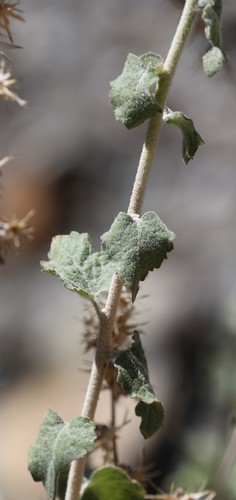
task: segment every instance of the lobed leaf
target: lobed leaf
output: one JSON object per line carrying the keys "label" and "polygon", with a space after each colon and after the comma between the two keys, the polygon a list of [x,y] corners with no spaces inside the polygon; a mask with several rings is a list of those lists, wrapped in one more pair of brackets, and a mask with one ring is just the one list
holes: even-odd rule
{"label": "lobed leaf", "polygon": [[102,244],[102,248],[113,266],[115,271],[126,285],[130,286],[132,291],[132,299],[134,301],[138,291],[139,281],[144,280],[150,270],[161,267],[163,260],[167,258],[167,253],[173,249],[173,242],[175,235],[170,231],[167,228],[157,215],[153,212],[146,212],[142,217],[136,216],[131,216],[125,213],[120,212],[114,221],[109,231],[101,236]]}
{"label": "lobed leaf", "polygon": [[152,53],[149,53],[139,56],[132,54],[128,55],[121,75],[109,84],[111,84],[110,98],[112,106],[115,112],[116,119],[121,121],[129,129],[139,126],[146,120],[153,117],[162,110],[156,99],[156,94],[158,86],[159,76],[163,66],[163,61],[161,56]]}
{"label": "lobed leaf", "polygon": [[112,271],[106,255],[102,252],[93,252],[90,242],[88,234],[84,233],[80,234],[74,231],[67,235],[56,236],[52,241],[51,248],[48,256],[50,260],[41,262],[44,271],[52,274],[58,277],[63,283],[65,287],[82,295],[92,300],[100,293],[109,290],[112,275]]}
{"label": "lobed leaf", "polygon": [[69,422],[64,422],[57,413],[48,408],[42,423],[36,440],[31,447],[29,453],[29,470],[34,480],[43,482],[49,498],[55,499],[59,472],[65,469],[73,460],[81,458],[88,453],[92,452],[94,448],[93,444],[96,438],[95,429],[95,425],[90,419],[82,417],[75,417]]}
{"label": "lobed leaf", "polygon": [[200,145],[204,144],[204,141],[195,128],[192,120],[181,112],[177,111],[173,112],[168,108],[166,108],[163,118],[166,123],[176,126],[180,128],[183,135],[182,148],[182,155],[183,159],[186,164],[193,158],[197,150]]}
{"label": "lobed leaf", "polygon": [[130,348],[122,352],[116,357],[115,364],[118,370],[118,375],[117,380],[121,385],[124,391],[132,398],[137,398],[141,401],[137,405],[135,411],[136,415],[141,417],[140,431],[145,438],[151,437],[160,427],[162,425],[164,417],[164,409],[161,403],[157,398],[150,383],[146,358],[142,346],[139,333],[135,332],[133,336],[133,343]]}
{"label": "lobed leaf", "polygon": [[117,467],[113,467],[105,467],[98,470],[93,473],[89,482],[83,492],[81,500],[106,500],[110,499],[115,500],[144,500],[145,496],[145,493],[142,487],[136,482],[130,479],[128,475],[121,469]]}

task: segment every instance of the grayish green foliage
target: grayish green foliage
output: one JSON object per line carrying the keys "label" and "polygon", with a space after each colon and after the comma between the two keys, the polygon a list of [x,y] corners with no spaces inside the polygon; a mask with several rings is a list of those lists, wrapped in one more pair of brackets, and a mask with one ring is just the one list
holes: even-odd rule
{"label": "grayish green foliage", "polygon": [[138,483],[131,480],[123,470],[117,467],[104,467],[93,473],[88,485],[83,492],[81,500],[144,500],[145,496],[145,493],[143,489]]}
{"label": "grayish green foliage", "polygon": [[99,293],[109,290],[112,275],[112,271],[106,255],[102,252],[93,252],[90,242],[88,234],[84,233],[80,234],[74,231],[67,235],[63,235],[55,237],[52,242],[50,251],[48,255],[49,261],[41,262],[44,271],[57,276],[63,283],[65,287],[82,295],[92,300],[94,300]]}
{"label": "grayish green foliage", "polygon": [[160,267],[164,259],[167,259],[167,253],[173,249],[173,242],[175,235],[170,231],[167,228],[155,212],[146,212],[142,217],[136,216],[132,217],[126,213],[120,212],[114,221],[109,231],[101,237],[103,250],[107,255],[113,266],[115,271],[126,285],[130,286],[132,291],[132,299],[134,300],[138,291],[139,282],[145,279],[149,271]]}
{"label": "grayish green foliage", "polygon": [[166,123],[177,126],[181,129],[183,135],[182,148],[182,153],[183,159],[186,164],[193,158],[197,150],[200,145],[205,144],[202,138],[196,130],[193,121],[188,117],[181,112],[177,111],[174,112],[167,108],[166,107],[165,112],[163,117]]}
{"label": "grayish green foliage", "polygon": [[220,20],[222,9],[222,4],[221,0],[199,0],[198,4],[202,11],[202,19],[204,23],[205,27],[205,35],[210,44],[212,48],[203,56],[203,67],[204,71],[208,77],[210,77],[217,73],[222,66],[225,60],[224,54],[222,50],[221,41],[221,33]]}
{"label": "grayish green foliage", "polygon": [[[145,279],[149,271],[160,267],[168,252],[173,249],[174,234],[168,229],[154,212],[147,212],[141,217],[121,212],[114,221],[110,230],[102,236],[103,252],[93,252],[88,235],[73,232],[69,235],[58,236],[53,240],[48,261],[42,263],[43,270],[57,276],[67,288],[88,298],[95,303],[100,293],[109,291],[113,271],[117,273],[125,284],[131,287],[133,301],[138,291],[139,282]],[[35,481],[42,481],[50,498],[55,499],[58,485],[58,496],[64,499],[69,466],[72,461],[81,458],[93,450],[96,437],[94,424],[89,418],[75,417],[69,423],[62,420],[54,411],[49,409],[45,416],[37,438],[29,452],[29,469]],[[158,101],[167,94],[168,86],[164,90],[160,80],[165,76],[163,61],[159,55],[148,53],[139,57],[132,54],[128,55],[122,74],[111,83],[110,99],[117,119],[124,123],[128,129],[134,128],[163,111]],[[118,381],[129,396],[139,399],[134,412],[141,418],[140,430],[144,438],[149,438],[161,427],[164,416],[164,408],[155,395],[150,382],[147,363],[138,332],[134,332],[132,346],[117,355],[115,365],[118,370]],[[116,467],[108,467],[97,470],[85,484],[82,495],[82,500],[144,500],[145,493],[141,486],[129,478],[124,471]],[[221,45],[220,19],[222,6],[221,0],[197,0],[205,27],[205,35],[211,47],[202,59],[206,75],[211,76],[219,70],[225,60]],[[204,141],[195,129],[192,120],[180,112],[173,112],[166,108],[163,119],[168,123],[179,127],[183,135],[183,158],[186,164],[192,159],[198,148]],[[177,62],[172,59],[173,70],[169,71],[168,78],[170,84]],[[96,399],[89,388],[87,395],[96,406]],[[181,53],[183,46],[180,36],[178,44]],[[191,16],[195,14],[196,2],[191,4],[194,10]],[[190,21],[186,18],[185,29]],[[152,142],[148,134],[147,143]],[[157,139],[157,132],[152,136]]]}
{"label": "grayish green foliage", "polygon": [[95,425],[90,419],[82,417],[75,417],[69,422],[64,422],[57,413],[50,409],[46,413],[42,423],[36,440],[29,450],[29,469],[34,480],[43,482],[45,488],[49,497],[54,499],[56,494],[57,480],[59,472],[66,468],[73,460],[81,458],[88,453],[92,452],[94,448],[93,444],[96,438],[95,429]]}
{"label": "grayish green foliage", "polygon": [[140,401],[136,407],[135,414],[141,417],[140,431],[145,438],[151,437],[160,427],[162,424],[164,416],[164,409],[162,405],[155,395],[150,383],[147,363],[140,339],[139,333],[135,332],[132,338],[134,341],[130,348],[120,353],[116,358],[115,365],[118,370],[118,375],[117,379],[126,393],[133,398],[138,398]]}
{"label": "grayish green foliage", "polygon": [[221,49],[217,47],[213,47],[202,57],[204,71],[208,77],[214,76],[221,68],[224,63],[225,59],[224,55]]}
{"label": "grayish green foliage", "polygon": [[155,97],[158,85],[159,77],[163,63],[161,56],[152,53],[148,53],[138,57],[133,54],[128,54],[122,73],[118,78],[111,82],[110,100],[115,112],[116,119],[125,124],[128,130],[138,126],[148,119],[155,116],[157,113],[162,111]]}
{"label": "grayish green foliage", "polygon": [[209,1],[208,3],[209,4],[205,6],[202,12],[202,17],[205,27],[205,33],[207,40],[212,44],[210,45],[220,47],[221,43],[220,23],[220,19],[218,14],[215,9],[215,5],[211,5]]}

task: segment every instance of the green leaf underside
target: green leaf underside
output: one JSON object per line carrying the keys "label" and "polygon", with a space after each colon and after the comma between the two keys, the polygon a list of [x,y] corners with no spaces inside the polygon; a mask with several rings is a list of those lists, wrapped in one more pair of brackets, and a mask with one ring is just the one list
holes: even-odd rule
{"label": "green leaf underside", "polygon": [[136,405],[135,414],[141,418],[140,431],[144,438],[147,439],[153,436],[159,429],[162,426],[164,418],[164,409],[160,402],[154,402],[150,404],[145,403],[141,401]]}
{"label": "green leaf underside", "polygon": [[209,77],[213,76],[220,70],[224,63],[225,59],[225,57],[221,49],[217,47],[213,47],[207,52],[206,52],[202,59],[203,63],[203,67],[205,74]]}
{"label": "green leaf underside", "polygon": [[103,250],[107,255],[115,271],[126,285],[130,286],[132,291],[132,299],[134,300],[138,291],[139,282],[145,279],[149,271],[160,267],[164,259],[167,259],[167,253],[173,249],[173,242],[175,235],[170,231],[167,228],[157,215],[153,212],[147,212],[141,217],[136,216],[132,217],[126,213],[120,212],[114,221],[109,231],[101,237]]}
{"label": "green leaf underside", "polygon": [[106,500],[110,499],[115,500],[144,500],[145,496],[145,493],[142,487],[136,482],[130,479],[126,473],[121,469],[117,467],[104,467],[93,473],[88,485],[83,492],[81,500]]}
{"label": "green leaf underside", "polygon": [[155,95],[158,87],[159,75],[163,66],[163,61],[161,56],[152,53],[149,53],[139,56],[132,54],[128,54],[123,70],[121,75],[110,83],[111,85],[110,98],[112,106],[115,112],[116,119],[121,121],[129,130],[138,126],[148,119],[154,117],[157,113],[162,111],[160,106],[157,101]]}
{"label": "green leaf underside", "polygon": [[50,499],[55,499],[56,494],[57,482],[59,472],[66,468],[73,460],[81,458],[88,453],[92,452],[94,448],[93,444],[96,438],[95,429],[95,425],[90,419],[82,417],[75,417],[69,422],[65,422],[60,418],[58,414],[51,409],[48,409],[42,423],[36,440],[31,447],[29,453],[29,470],[34,480],[39,481],[43,483],[48,495]]}
{"label": "green leaf underside", "polygon": [[140,431],[145,438],[150,437],[159,429],[163,422],[164,414],[164,409],[161,403],[157,398],[150,383],[146,358],[142,346],[139,333],[135,332],[132,338],[134,341],[130,348],[120,353],[117,357],[115,363],[118,370],[118,375],[117,380],[121,385],[125,392],[132,398],[138,398],[140,401],[136,407],[135,414],[141,417]]}
{"label": "green leaf underside", "polygon": [[58,277],[63,283],[65,287],[86,297],[92,300],[100,293],[109,290],[112,276],[112,271],[106,255],[102,252],[93,252],[90,242],[88,234],[84,233],[80,234],[74,231],[67,235],[56,236],[52,241],[51,248],[48,255],[49,261],[40,262],[44,271],[52,274]]}
{"label": "green leaf underside", "polygon": [[173,112],[167,107],[164,114],[164,119],[166,123],[179,127],[181,131],[183,136],[182,147],[182,155],[183,159],[186,164],[193,158],[197,150],[200,145],[204,144],[204,141],[195,128],[192,120],[181,112],[177,111]]}
{"label": "green leaf underside", "polygon": [[70,468],[68,465],[68,467],[59,473],[57,483],[57,489],[56,498],[59,500],[64,500],[65,498],[66,491],[68,478]]}
{"label": "green leaf underside", "polygon": [[221,31],[220,20],[222,9],[222,4],[221,0],[199,0],[199,5],[202,9],[202,19],[205,26],[205,34],[206,38],[209,42],[212,48],[203,56],[203,68],[206,75],[210,77],[217,73],[223,65],[225,58],[222,48],[221,43]]}
{"label": "green leaf underside", "polygon": [[137,398],[146,403],[150,404],[157,400],[149,380],[147,364],[144,352],[142,346],[139,334],[136,331],[132,337],[134,341],[130,348],[121,352],[116,359],[115,365],[118,369],[118,376],[117,380],[122,386],[126,393],[133,398]]}

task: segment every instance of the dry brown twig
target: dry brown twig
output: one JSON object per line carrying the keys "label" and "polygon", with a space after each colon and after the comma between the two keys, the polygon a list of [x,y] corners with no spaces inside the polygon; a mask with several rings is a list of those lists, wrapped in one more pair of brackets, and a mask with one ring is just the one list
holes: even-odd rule
{"label": "dry brown twig", "polygon": [[[0,3],[0,29],[4,29],[10,41],[13,42],[13,37],[12,32],[10,26],[10,18],[12,18],[16,20],[24,21],[24,19],[22,15],[22,10],[18,8],[19,3],[18,1],[13,3],[11,2],[5,2],[5,0],[1,0]],[[0,32],[0,36],[1,34],[3,37],[3,33]]]}
{"label": "dry brown twig", "polygon": [[145,495],[145,499],[148,500],[212,500],[216,497],[216,493],[212,491],[208,490],[203,491],[194,493],[187,493],[181,488],[177,488],[174,492],[173,487],[174,489],[173,482],[170,486],[170,488],[168,493],[164,493],[151,495]]}
{"label": "dry brown twig", "polygon": [[5,101],[13,101],[17,102],[20,106],[24,106],[28,103],[27,102],[19,97],[11,88],[15,85],[17,84],[17,80],[14,78],[12,78],[12,68],[10,67],[6,68],[6,63],[4,59],[3,58],[1,62],[0,60],[0,99],[4,100]]}
{"label": "dry brown twig", "polygon": [[19,249],[20,245],[21,237],[24,236],[29,239],[32,239],[34,229],[30,224],[29,226],[29,221],[35,213],[32,209],[24,218],[20,219],[14,217],[9,220],[1,218],[0,223],[0,263],[4,263],[5,256],[11,251],[15,251]]}

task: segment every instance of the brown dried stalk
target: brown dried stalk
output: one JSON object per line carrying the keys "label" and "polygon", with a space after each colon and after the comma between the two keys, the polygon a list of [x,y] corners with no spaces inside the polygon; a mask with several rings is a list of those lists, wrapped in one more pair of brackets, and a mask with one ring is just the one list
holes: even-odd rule
{"label": "brown dried stalk", "polygon": [[19,97],[11,88],[18,82],[15,78],[12,78],[12,68],[6,68],[6,63],[4,59],[3,58],[1,62],[0,60],[0,99],[4,100],[5,101],[13,101],[17,102],[20,106],[25,106],[27,102]]}
{"label": "brown dried stalk", "polygon": [[[4,29],[7,34],[10,41],[13,42],[13,38],[10,26],[10,18],[12,18],[16,20],[24,21],[24,19],[22,15],[22,10],[17,7],[19,3],[20,2],[5,2],[5,0],[1,0],[0,3],[0,29]],[[0,31],[0,36],[4,34]]]}

